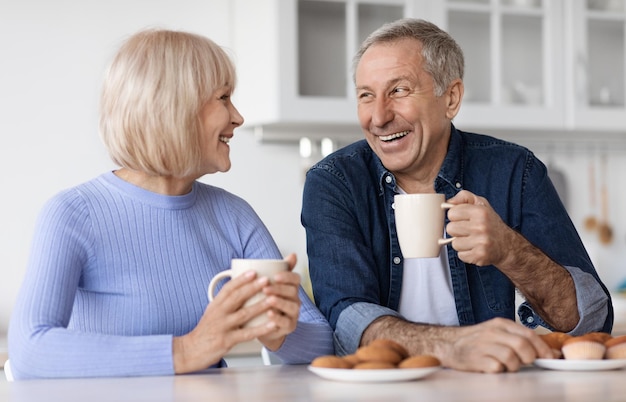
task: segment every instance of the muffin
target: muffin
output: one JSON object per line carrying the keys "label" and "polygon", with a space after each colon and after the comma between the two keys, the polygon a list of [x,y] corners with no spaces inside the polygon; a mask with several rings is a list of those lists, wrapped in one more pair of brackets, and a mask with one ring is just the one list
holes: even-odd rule
{"label": "muffin", "polygon": [[564,341],[561,349],[565,359],[578,360],[584,360],[603,359],[606,349],[605,345],[592,336],[585,335],[572,337]]}
{"label": "muffin", "polygon": [[562,332],[552,332],[548,333],[539,335],[542,340],[551,348],[555,358],[559,359],[563,357],[562,348],[563,344],[566,340],[571,338],[572,336]]}
{"label": "muffin", "polygon": [[604,344],[605,343],[613,337],[609,334],[604,332],[591,332],[586,334],[585,335],[585,336],[596,341]]}
{"label": "muffin", "polygon": [[626,335],[623,335],[612,338],[605,342],[606,351],[605,356],[606,359],[626,359]]}

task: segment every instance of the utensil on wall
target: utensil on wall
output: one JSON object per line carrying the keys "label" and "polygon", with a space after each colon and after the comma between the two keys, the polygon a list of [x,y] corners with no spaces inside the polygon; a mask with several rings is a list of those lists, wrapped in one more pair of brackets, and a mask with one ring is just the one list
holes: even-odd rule
{"label": "utensil on wall", "polygon": [[606,182],[607,169],[606,168],[607,163],[606,156],[603,154],[601,161],[601,173],[600,177],[602,182],[600,190],[601,214],[600,220],[598,224],[598,235],[601,243],[607,245],[611,243],[613,239],[613,231],[608,219],[608,199],[609,201],[608,188]]}

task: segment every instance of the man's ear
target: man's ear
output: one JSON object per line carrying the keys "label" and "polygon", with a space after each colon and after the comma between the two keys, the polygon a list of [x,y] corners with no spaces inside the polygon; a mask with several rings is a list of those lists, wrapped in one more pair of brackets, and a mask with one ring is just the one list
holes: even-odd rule
{"label": "man's ear", "polygon": [[446,92],[447,108],[446,117],[451,120],[458,114],[463,96],[464,92],[464,85],[462,79],[455,79],[450,85]]}

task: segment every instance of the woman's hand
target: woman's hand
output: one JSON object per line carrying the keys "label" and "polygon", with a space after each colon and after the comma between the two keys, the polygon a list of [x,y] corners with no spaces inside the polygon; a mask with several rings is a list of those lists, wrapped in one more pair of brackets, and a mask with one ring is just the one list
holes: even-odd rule
{"label": "woman's hand", "polygon": [[259,337],[259,341],[268,349],[274,351],[278,349],[282,344],[286,336],[295,330],[298,321],[301,302],[298,295],[300,282],[300,275],[293,272],[297,260],[296,255],[292,253],[285,259],[289,264],[289,271],[276,274],[273,279],[274,283],[264,288],[263,291],[268,297],[264,301],[270,309],[267,314],[270,320],[275,326],[273,331],[265,335]]}
{"label": "woman's hand", "polygon": [[[237,344],[258,338],[265,347],[271,350],[277,350],[282,344],[286,336],[296,328],[301,303],[298,295],[300,276],[292,271],[296,263],[296,254],[291,254],[285,259],[289,265],[289,271],[279,273],[273,279],[275,284],[270,284],[269,278],[263,277],[257,278],[255,271],[250,271],[228,281],[209,304],[199,322],[193,330],[187,334],[173,339],[173,352],[174,370],[176,374],[193,372],[204,369],[216,363]],[[243,327],[247,322],[262,314],[267,314],[269,319],[268,323],[255,327]],[[259,292],[265,293],[268,297],[260,302],[244,307],[245,302]]]}
{"label": "woman's hand", "polygon": [[269,279],[264,277],[258,278],[253,270],[228,281],[209,305],[195,328],[187,334],[173,339],[173,356],[175,373],[188,373],[204,369],[218,362],[235,345],[258,338],[276,331],[276,324],[272,321],[257,327],[244,327],[244,324],[253,318],[268,311],[272,304],[263,302],[244,307],[244,303],[254,295],[269,286]]}

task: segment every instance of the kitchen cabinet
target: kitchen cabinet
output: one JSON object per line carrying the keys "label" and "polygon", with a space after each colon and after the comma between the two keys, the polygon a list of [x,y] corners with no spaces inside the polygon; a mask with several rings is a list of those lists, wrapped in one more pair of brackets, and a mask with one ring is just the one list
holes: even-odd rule
{"label": "kitchen cabinet", "polygon": [[625,60],[626,56],[626,12],[623,0],[574,0],[565,4],[567,38],[566,47],[568,54],[568,77],[566,98],[569,102],[567,121],[568,128],[592,131],[626,131],[626,104],[625,100],[626,84]]}
{"label": "kitchen cabinet", "polygon": [[402,0],[252,0],[234,0],[233,40],[238,71],[238,84],[234,96],[236,104],[245,119],[245,126],[254,127],[257,135],[263,139],[270,139],[335,136],[361,136],[356,114],[356,104],[352,79],[351,59],[361,41],[373,30],[382,24],[408,15],[411,1]]}
{"label": "kitchen cabinet", "polygon": [[429,19],[449,32],[463,48],[466,60],[464,101],[455,122],[461,129],[499,133],[552,133],[555,140],[600,131],[605,133],[626,130],[625,19],[624,0],[233,0],[233,42],[239,79],[234,101],[246,119],[245,126],[253,127],[260,139],[282,139],[296,141],[301,137],[347,139],[360,138],[352,77],[352,58],[362,40],[372,31],[384,23],[405,16]]}
{"label": "kitchen cabinet", "polygon": [[432,20],[451,34],[463,49],[466,63],[464,82],[466,91],[461,109],[456,119],[457,124],[465,129],[542,129],[547,130],[562,129],[564,124],[565,106],[563,102],[563,66],[564,58],[562,42],[563,24],[562,2],[557,0],[448,0],[433,3]]}

